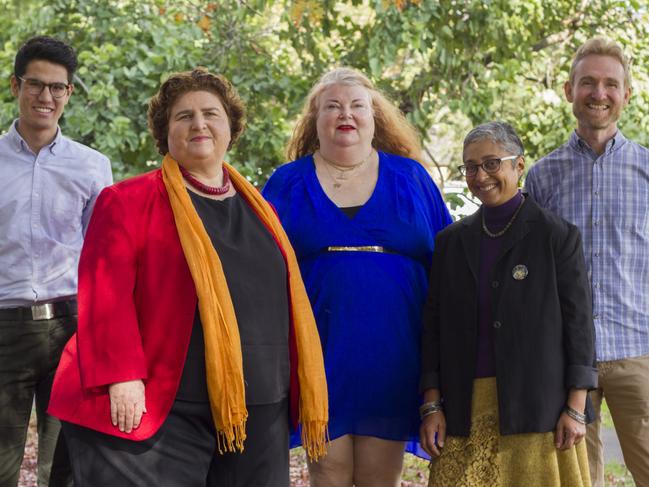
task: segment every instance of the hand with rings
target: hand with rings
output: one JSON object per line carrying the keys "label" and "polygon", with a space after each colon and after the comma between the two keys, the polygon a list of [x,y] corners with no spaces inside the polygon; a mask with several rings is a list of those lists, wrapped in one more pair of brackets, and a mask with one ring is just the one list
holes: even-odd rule
{"label": "hand with rings", "polygon": [[555,430],[555,446],[560,450],[566,450],[577,444],[582,440],[586,433],[586,425],[580,423],[571,417],[565,412],[563,412],[560,417]]}

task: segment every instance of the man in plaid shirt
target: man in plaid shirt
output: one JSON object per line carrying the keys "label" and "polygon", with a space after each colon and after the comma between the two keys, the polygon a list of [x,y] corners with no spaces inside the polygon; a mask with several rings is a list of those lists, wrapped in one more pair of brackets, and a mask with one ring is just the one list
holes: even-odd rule
{"label": "man in plaid shirt", "polygon": [[[602,398],[606,399],[611,412],[626,464],[638,486],[649,486],[649,150],[625,138],[617,127],[617,122],[631,95],[631,83],[628,61],[619,45],[605,38],[593,38],[580,47],[573,60],[569,79],[564,86],[566,98],[572,105],[577,127],[566,143],[539,161],[531,168],[526,181],[526,189],[538,203],[577,225],[582,233],[593,298],[593,319],[596,327],[599,388],[590,393],[598,416]],[[587,442],[592,486],[604,486],[602,444],[599,434],[600,422],[597,418],[587,429]]]}

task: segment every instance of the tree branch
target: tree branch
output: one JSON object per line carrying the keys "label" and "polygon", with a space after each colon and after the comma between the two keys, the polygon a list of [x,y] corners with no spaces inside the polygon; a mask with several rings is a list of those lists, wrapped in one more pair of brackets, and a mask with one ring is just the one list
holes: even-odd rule
{"label": "tree branch", "polygon": [[445,179],[440,165],[436,159],[430,151],[426,145],[424,145],[423,149],[435,166],[439,174],[440,178],[440,186],[443,191]]}

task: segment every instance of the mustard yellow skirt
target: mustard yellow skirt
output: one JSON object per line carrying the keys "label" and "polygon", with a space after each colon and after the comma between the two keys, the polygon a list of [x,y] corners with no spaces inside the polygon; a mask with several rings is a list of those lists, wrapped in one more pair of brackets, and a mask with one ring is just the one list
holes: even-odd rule
{"label": "mustard yellow skirt", "polygon": [[555,449],[553,432],[510,435],[500,435],[499,430],[496,378],[483,378],[474,380],[472,407],[472,425],[469,437],[447,437],[441,456],[431,462],[430,468],[429,487],[562,487],[591,487],[585,441],[581,441],[576,447],[563,451]]}

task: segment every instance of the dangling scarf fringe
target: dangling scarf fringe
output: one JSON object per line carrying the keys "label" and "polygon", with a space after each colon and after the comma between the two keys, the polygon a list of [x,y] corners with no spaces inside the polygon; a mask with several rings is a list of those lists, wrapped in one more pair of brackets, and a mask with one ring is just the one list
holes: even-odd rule
{"label": "dangling scarf fringe", "polygon": [[[217,432],[218,452],[244,450],[245,426],[248,415],[246,408],[241,346],[236,316],[220,260],[186,190],[177,162],[167,153],[162,164],[163,180],[168,193],[181,244],[197,291],[199,312],[204,331],[207,381],[211,410]],[[254,186],[229,165],[224,163],[234,186],[269,230],[273,233],[283,250],[287,264],[292,322],[297,348],[297,372],[300,392],[299,403],[299,420],[302,426],[302,442],[309,458],[314,461],[325,455],[328,438],[327,428],[328,416],[327,389],[320,342],[311,308],[300,274],[294,251],[272,208],[263,198]]]}

